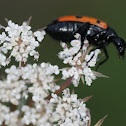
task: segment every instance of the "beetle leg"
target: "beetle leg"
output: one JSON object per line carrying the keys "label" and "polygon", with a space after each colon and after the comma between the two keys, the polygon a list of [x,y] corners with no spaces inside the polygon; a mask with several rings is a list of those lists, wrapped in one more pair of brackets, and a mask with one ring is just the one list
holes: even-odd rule
{"label": "beetle leg", "polygon": [[87,22],[86,23],[73,32],[73,36],[74,35],[77,33],[79,33],[81,36],[81,45],[79,51],[73,56],[75,57],[81,49],[82,49],[84,44],[84,40],[86,36],[88,30],[90,26],[90,24],[91,23]]}
{"label": "beetle leg", "polygon": [[[108,53],[105,47],[108,43],[107,41],[106,43],[98,45],[100,46],[93,50],[93,51],[97,49],[103,49],[104,53],[106,58],[97,65],[96,70],[97,71],[100,66],[107,61],[109,57],[108,54]],[[91,61],[91,60],[94,56],[95,52],[94,53],[90,59],[87,63]]]}
{"label": "beetle leg", "polygon": [[[88,30],[90,26],[90,24],[91,23],[87,22],[85,24],[78,28],[73,32],[73,36],[74,35],[77,33],[79,33],[81,36],[81,42],[82,44],[86,36]],[[82,50],[82,45],[81,48]]]}
{"label": "beetle leg", "polygon": [[90,24],[91,23],[87,22],[85,23],[80,27],[76,29],[73,33],[76,34],[74,33],[79,33],[81,35],[85,33],[86,31],[87,33],[88,28],[89,30]]}
{"label": "beetle leg", "polygon": [[94,52],[90,59],[86,62],[87,66],[88,64],[93,58],[95,54],[95,52]]}
{"label": "beetle leg", "polygon": [[[106,57],[106,58],[97,65],[96,70],[97,71],[100,66],[101,65],[107,61],[109,57],[106,49],[105,46],[109,44],[108,43],[107,41],[104,41],[104,44],[98,44],[100,45],[96,48],[91,51],[93,51],[97,49],[103,49],[104,53]],[[93,58],[95,54],[95,51],[94,53],[91,57],[89,61],[88,60],[87,63],[88,65],[88,61],[89,63]]]}
{"label": "beetle leg", "polygon": [[96,70],[97,71],[100,65],[101,65],[107,61],[109,57],[108,54],[108,53],[105,47],[103,45],[103,50],[105,54],[106,58],[101,62],[97,65]]}

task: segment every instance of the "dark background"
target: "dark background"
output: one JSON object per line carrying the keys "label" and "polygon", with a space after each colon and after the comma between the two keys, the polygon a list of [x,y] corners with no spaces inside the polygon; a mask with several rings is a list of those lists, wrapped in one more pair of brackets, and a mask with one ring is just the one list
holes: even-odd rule
{"label": "dark background", "polygon": [[[0,0],[0,23],[6,26],[6,22],[4,20],[5,17],[14,21],[15,23],[22,24],[22,22],[32,16],[32,20],[30,25],[32,26],[32,30],[34,31],[45,26],[53,20],[61,16],[68,15],[88,16],[97,18],[107,22],[111,27],[115,29],[119,36],[120,36],[126,40],[126,33],[125,35],[126,27],[126,15],[125,17],[126,9],[126,0]],[[93,95],[93,98],[87,102],[87,107],[89,107],[91,111],[92,119],[92,125],[94,125],[99,119],[108,114],[107,118],[103,124],[103,126],[124,126],[126,121],[126,83],[125,85],[126,77],[126,59],[123,60],[119,59],[118,53],[116,49],[113,44],[109,44],[107,48],[109,55],[109,60],[105,64],[100,67],[98,71],[110,77],[109,79],[103,78],[99,78],[93,82],[91,87],[86,86],[80,83],[79,88],[75,88],[75,92],[78,93],[80,98],[83,98],[87,96]],[[40,58],[39,62],[45,61],[46,62],[50,62],[58,65],[62,68],[64,66],[58,58],[56,54],[61,50],[59,43],[51,38],[47,34],[39,49],[40,53]]]}

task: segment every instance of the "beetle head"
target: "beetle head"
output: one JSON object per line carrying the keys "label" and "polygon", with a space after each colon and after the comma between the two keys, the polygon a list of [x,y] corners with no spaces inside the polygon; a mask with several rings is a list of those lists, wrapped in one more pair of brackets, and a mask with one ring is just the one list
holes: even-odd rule
{"label": "beetle head", "polygon": [[125,42],[122,38],[119,37],[115,38],[114,42],[119,54],[120,57],[121,55],[124,59],[124,55],[126,46],[126,43]]}

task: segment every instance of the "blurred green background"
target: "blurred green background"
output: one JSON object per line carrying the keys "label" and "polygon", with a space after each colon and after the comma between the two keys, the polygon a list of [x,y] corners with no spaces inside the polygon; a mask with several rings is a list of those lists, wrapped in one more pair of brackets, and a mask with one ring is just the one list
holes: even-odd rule
{"label": "blurred green background", "polygon": [[[4,20],[5,17],[14,21],[15,23],[22,24],[22,22],[32,16],[32,20],[30,25],[32,26],[32,30],[34,31],[45,26],[55,19],[61,16],[68,15],[88,16],[97,18],[107,22],[111,27],[115,29],[119,36],[120,36],[126,40],[126,15],[125,17],[126,9],[126,0],[0,0],[0,24],[5,25],[7,24]],[[92,123],[93,126],[99,119],[108,114],[107,118],[103,124],[103,126],[122,126],[126,125],[126,68],[126,58],[123,60],[119,58],[118,53],[116,49],[112,43],[107,48],[110,58],[105,64],[100,67],[98,71],[110,77],[109,79],[103,78],[99,78],[93,82],[91,87],[86,86],[80,83],[79,88],[75,88],[75,92],[78,93],[80,98],[83,98],[87,96],[93,95],[93,98],[87,102],[87,107],[91,109]],[[51,62],[52,64],[56,64],[60,66],[61,69],[64,66],[58,58],[56,54],[61,50],[60,44],[56,41],[51,38],[47,35],[46,36],[39,49],[40,53],[40,58],[39,62],[45,61],[46,62]]]}

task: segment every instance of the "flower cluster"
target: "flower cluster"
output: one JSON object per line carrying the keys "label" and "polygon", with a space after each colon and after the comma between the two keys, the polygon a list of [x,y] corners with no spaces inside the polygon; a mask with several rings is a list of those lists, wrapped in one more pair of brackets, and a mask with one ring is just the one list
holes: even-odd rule
{"label": "flower cluster", "polygon": [[22,111],[24,114],[24,115],[22,119],[22,123],[26,124],[27,125],[32,124],[38,126],[65,126],[69,125],[74,126],[87,126],[89,125],[91,120],[90,119],[90,113],[88,109],[86,108],[86,104],[81,99],[77,99],[77,95],[75,94],[70,95],[69,89],[65,89],[63,92],[63,96],[62,98],[56,95],[57,94],[52,94],[52,99],[51,97],[50,101],[46,101],[45,106],[44,104],[42,105],[38,108],[37,106],[31,107],[30,107],[26,105],[23,106]]}
{"label": "flower cluster", "polygon": [[58,124],[58,125],[63,126],[69,126],[67,125],[74,126],[88,126],[90,123],[90,113],[88,109],[86,108],[86,104],[84,103],[82,99],[77,99],[77,94],[70,94],[69,89],[65,89],[63,92],[63,94],[62,98],[56,95],[57,94],[52,94],[52,99],[49,101],[56,104],[56,112],[60,115],[58,116],[62,119],[59,119]]}
{"label": "flower cluster", "polygon": [[[51,74],[59,74],[59,71],[58,66],[54,65],[54,66],[48,63],[44,63],[44,62],[39,66],[36,64],[31,65],[29,64],[24,67],[18,67],[18,68],[15,66],[14,65],[7,69],[5,71],[7,75],[7,77],[4,81],[0,81],[0,101],[4,103],[12,103],[12,105],[20,106],[20,101],[23,97],[24,98],[29,101],[29,98],[33,104],[33,105],[30,106],[32,107],[23,105],[22,109],[23,115],[21,123],[26,125],[31,124],[29,123],[35,124],[34,120],[37,118],[39,121],[36,122],[36,126],[38,123],[38,126],[42,123],[39,123],[45,118],[45,120],[48,124],[48,118],[50,114],[49,111],[52,113],[54,109],[52,103],[51,106],[46,98],[50,95],[50,92],[54,92],[59,89],[59,86],[55,84],[54,80],[54,76]],[[11,120],[10,118],[5,120],[5,118],[1,118],[0,122],[2,125],[2,122]],[[2,115],[6,116],[9,113],[13,113],[8,108],[7,111],[8,112],[6,115],[5,111]],[[46,113],[43,117],[42,115],[42,112],[40,114],[40,111],[44,111],[46,110],[47,111],[47,115]],[[19,117],[19,113],[14,117],[17,118],[19,122],[19,120],[18,115]],[[32,98],[30,99],[29,93],[33,94],[32,95]],[[40,121],[38,117],[42,117]],[[29,114],[30,112],[30,110],[33,115]],[[13,117],[13,114],[7,116],[11,117],[10,116],[12,115]],[[16,125],[15,121],[14,124],[12,125]],[[48,109],[52,109],[52,111],[50,110]],[[2,109],[0,113],[3,111]],[[35,108],[33,107],[34,105],[35,107]],[[40,116],[37,115],[41,114],[40,115]],[[44,124],[44,123],[41,124],[45,125]],[[30,120],[31,117],[31,122]],[[36,112],[36,116],[35,114]]]}
{"label": "flower cluster", "polygon": [[[14,65],[10,68],[5,70],[5,71],[7,74],[7,79],[3,81],[0,81],[0,100],[3,102],[10,102],[15,105],[18,105],[19,103],[20,98],[25,97],[27,98],[27,94],[30,93],[34,94],[32,98],[34,102],[43,102],[44,98],[45,98],[49,95],[49,91],[54,92],[59,89],[59,86],[57,85],[53,82],[54,78],[55,77],[51,75],[54,73],[55,74],[59,74],[59,71],[57,66],[52,66],[51,64],[47,63],[42,63],[41,66],[37,66],[37,64],[29,65],[31,64],[24,66],[26,67],[17,68]],[[32,84],[32,86],[28,86],[31,84]]]}
{"label": "flower cluster", "polygon": [[[92,71],[90,67],[94,67],[96,63],[98,55],[101,52],[99,51],[101,50],[97,49],[93,51],[91,51],[92,47],[90,47],[88,48],[89,45],[87,40],[85,40],[83,45],[82,50],[80,50],[81,46],[81,41],[79,40],[72,40],[70,44],[73,46],[69,48],[68,47],[66,43],[61,43],[61,45],[63,49],[64,50],[59,53],[59,58],[62,59],[64,64],[68,64],[72,67],[63,68],[62,71],[62,75],[63,75],[62,79],[66,79],[70,77],[73,77],[72,83],[73,81],[74,86],[78,86],[80,78],[81,78],[83,82],[84,84],[84,78],[85,77],[86,84],[90,86],[92,82],[92,80],[95,80],[97,75],[98,74],[96,74]],[[91,52],[90,53],[90,54],[87,53]],[[84,76],[83,78],[83,74]]]}
{"label": "flower cluster", "polygon": [[[45,34],[45,31],[41,31],[32,32],[30,27],[27,22],[23,22],[23,23],[20,27],[19,25],[14,23],[10,20],[8,21],[8,25],[7,27],[3,27],[5,31],[0,34],[0,58],[0,65],[4,66],[8,64],[10,62],[12,55],[15,59],[15,60],[21,64],[21,62],[26,62],[28,58],[28,55],[33,56],[36,61],[39,57],[39,54],[36,50],[35,52],[35,48],[39,46],[39,41],[40,43],[43,39]],[[6,55],[9,51],[10,52],[9,56],[7,59]]]}
{"label": "flower cluster", "polygon": [[[59,58],[62,59],[64,64],[68,64],[72,67],[63,68],[61,69],[56,65],[52,65],[49,63],[45,63],[43,62],[39,65],[34,63],[33,65],[29,64],[25,64],[29,56],[33,56],[35,60],[39,58],[39,52],[35,51],[36,47],[38,47],[40,42],[44,39],[45,31],[41,30],[41,31],[32,32],[29,25],[30,21],[25,22],[20,26],[16,24],[9,20],[7,28],[1,25],[0,24],[0,28],[3,28],[5,31],[0,34],[0,67],[5,66],[10,63],[12,55],[18,63],[19,61],[19,66],[13,65],[9,68],[5,68],[5,75],[4,80],[0,79],[0,125],[5,126],[31,126],[29,125],[38,126],[68,126],[66,125],[75,126],[90,126],[91,124],[90,112],[85,103],[85,99],[78,99],[76,94],[72,93],[71,95],[69,88],[65,89],[72,81],[74,86],[78,86],[81,77],[84,84],[85,80],[87,85],[91,85],[92,80],[96,79],[96,76],[104,76],[98,72],[92,71],[90,67],[94,67],[96,63],[98,55],[100,52],[100,50],[91,51],[92,47],[87,47],[90,45],[86,39],[84,42],[82,49],[81,48],[81,43],[80,39],[70,41],[72,46],[69,49],[66,43],[61,44],[64,50],[59,53]],[[56,81],[61,79],[54,78],[61,73],[62,71],[62,79],[69,79],[61,86],[57,85]],[[100,126],[103,121],[102,119],[101,122],[96,126]],[[62,97],[57,95],[62,92]],[[75,37],[80,38],[79,33]]]}

